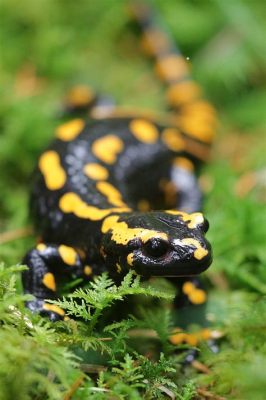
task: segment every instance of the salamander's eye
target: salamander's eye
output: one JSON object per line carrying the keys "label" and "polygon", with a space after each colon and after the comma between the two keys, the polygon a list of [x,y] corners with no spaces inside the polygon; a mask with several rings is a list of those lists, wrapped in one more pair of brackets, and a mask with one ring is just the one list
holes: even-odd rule
{"label": "salamander's eye", "polygon": [[157,258],[164,256],[168,251],[169,249],[168,243],[165,241],[159,238],[152,238],[147,241],[144,246],[145,252],[148,255]]}

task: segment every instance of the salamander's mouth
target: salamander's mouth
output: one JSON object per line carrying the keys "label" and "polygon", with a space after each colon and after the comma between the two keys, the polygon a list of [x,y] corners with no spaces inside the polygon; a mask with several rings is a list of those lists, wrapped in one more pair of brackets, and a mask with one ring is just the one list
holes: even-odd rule
{"label": "salamander's mouth", "polygon": [[159,267],[154,269],[152,275],[153,276],[177,277],[181,277],[198,275],[208,269],[212,262],[212,257],[208,256],[205,260],[199,261],[195,261],[186,263],[182,263],[182,266],[169,266],[169,268],[165,268]]}
{"label": "salamander's mouth", "polygon": [[152,276],[165,277],[174,277],[191,276],[198,275],[206,270],[211,265],[212,261],[212,254],[210,245],[207,242],[206,253],[197,259],[192,253],[187,253],[184,258],[180,258],[178,254],[174,252],[170,252],[167,256],[160,259],[150,259],[148,260],[143,257],[143,254],[136,254],[135,262],[133,267],[136,272],[142,276],[148,277]]}

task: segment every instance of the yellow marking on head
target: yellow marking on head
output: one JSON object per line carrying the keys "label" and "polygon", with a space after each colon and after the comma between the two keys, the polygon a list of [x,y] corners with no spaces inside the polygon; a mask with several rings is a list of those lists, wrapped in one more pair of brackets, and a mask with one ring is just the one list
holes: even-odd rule
{"label": "yellow marking on head", "polygon": [[183,81],[185,82],[181,82],[171,85],[167,91],[167,95],[166,93],[168,103],[174,107],[178,107],[190,102],[200,97],[201,95],[201,90],[199,86],[195,83],[191,81]]}
{"label": "yellow marking on head", "polygon": [[85,174],[86,175],[90,178],[96,180],[104,180],[108,178],[109,177],[109,173],[107,169],[104,167],[96,163],[89,163],[84,166],[83,170]]}
{"label": "yellow marking on head", "polygon": [[53,291],[56,291],[56,285],[54,275],[52,273],[48,272],[49,273],[45,273],[43,277],[42,282],[46,287]]}
{"label": "yellow marking on head", "polygon": [[118,263],[116,263],[116,269],[118,273],[121,273],[122,269],[120,264]]}
{"label": "yellow marking on head", "polygon": [[44,243],[39,243],[36,247],[37,250],[40,251],[44,251],[47,247]]}
{"label": "yellow marking on head", "polygon": [[111,184],[109,182],[101,181],[99,182],[97,182],[96,185],[97,190],[105,196],[106,196],[109,203],[119,207],[119,206],[123,207],[126,206],[121,197],[122,196],[120,192]]}
{"label": "yellow marking on head", "polygon": [[145,30],[141,38],[140,43],[142,48],[145,53],[149,55],[154,56],[165,51],[169,50],[169,42],[167,36],[161,31],[153,28],[152,28]]}
{"label": "yellow marking on head", "polygon": [[95,96],[93,92],[89,87],[82,85],[78,85],[72,88],[71,88],[67,95],[66,100],[70,105],[79,107],[80,106],[85,106],[89,104],[93,100]]}
{"label": "yellow marking on head", "polygon": [[57,152],[51,150],[43,153],[39,160],[39,168],[44,177],[45,183],[48,189],[53,190],[57,190],[63,187],[65,183],[67,178],[66,173],[62,167],[60,162],[60,158]]}
{"label": "yellow marking on head", "polygon": [[58,306],[54,304],[46,303],[43,304],[43,309],[46,310],[53,312],[61,316],[64,316],[65,315],[65,311],[61,308]]}
{"label": "yellow marking on head", "polygon": [[59,206],[62,211],[66,213],[73,213],[80,218],[89,219],[93,221],[97,221],[102,219],[112,212],[119,212],[117,213],[131,211],[131,209],[126,207],[105,209],[100,209],[94,206],[91,206],[84,202],[77,194],[72,192],[68,192],[61,197],[59,201]]}
{"label": "yellow marking on head", "polygon": [[149,230],[144,228],[129,228],[126,222],[118,222],[119,216],[111,216],[106,218],[103,222],[101,229],[103,233],[107,233],[110,230],[112,234],[111,239],[118,244],[122,244],[125,245],[129,243],[132,239],[139,238],[144,244],[150,239],[155,237],[165,239],[163,240],[168,240],[167,234],[153,230]]}
{"label": "yellow marking on head", "polygon": [[88,276],[92,275],[93,271],[91,266],[87,265],[84,267],[84,274]]}
{"label": "yellow marking on head", "polygon": [[130,126],[129,126],[132,133],[135,137],[138,140],[144,143],[150,144],[154,143],[158,140],[159,134],[158,130],[156,126],[150,122],[149,122],[144,119],[135,119],[130,122]]}
{"label": "yellow marking on head", "polygon": [[85,125],[85,122],[81,119],[74,119],[61,125],[56,129],[56,137],[62,140],[63,141],[70,141],[76,138],[80,132],[81,132]]}
{"label": "yellow marking on head", "polygon": [[204,222],[204,218],[202,213],[197,212],[195,213],[188,214],[189,217],[182,218],[186,221],[189,221],[188,226],[190,228],[195,228],[200,225]]}
{"label": "yellow marking on head", "polygon": [[140,201],[139,199],[137,206],[138,210],[143,212],[148,211],[151,209],[150,204],[146,199],[141,199]]}
{"label": "yellow marking on head", "polygon": [[134,256],[134,254],[133,253],[129,253],[127,256],[127,261],[128,265],[133,266]]}
{"label": "yellow marking on head", "polygon": [[192,229],[196,228],[205,221],[204,220],[203,214],[198,212],[189,214],[181,211],[175,210],[166,210],[165,212],[169,214],[180,216],[181,216],[184,222],[188,222],[188,228]]}
{"label": "yellow marking on head", "polygon": [[98,139],[93,142],[92,147],[92,153],[99,159],[107,164],[113,164],[116,162],[117,156],[123,150],[124,146],[124,144],[122,140],[118,137],[114,135],[110,134]]}
{"label": "yellow marking on head", "polygon": [[76,261],[77,253],[73,248],[65,245],[61,245],[58,247],[58,251],[60,256],[64,262],[65,263],[72,266],[75,265]]}
{"label": "yellow marking on head", "polygon": [[174,54],[170,54],[161,58],[159,58],[155,66],[155,71],[161,80],[165,81],[169,82],[181,79],[189,74],[189,69],[187,63],[184,59],[183,57]]}
{"label": "yellow marking on head", "polygon": [[184,157],[176,157],[173,162],[173,165],[176,166],[177,166],[189,171],[194,171],[194,166],[192,162],[188,159]]}
{"label": "yellow marking on head", "polygon": [[204,290],[200,289],[196,289],[189,293],[188,297],[190,301],[194,304],[201,304],[205,303],[207,299],[206,292]]}
{"label": "yellow marking on head", "polygon": [[196,247],[196,249],[194,252],[194,258],[200,260],[205,257],[208,253],[208,251],[202,247],[199,241],[195,239],[191,238],[185,238],[180,241],[186,245],[192,245]]}
{"label": "yellow marking on head", "polygon": [[181,151],[185,149],[185,143],[178,130],[174,128],[167,128],[163,130],[162,134],[161,139],[168,148],[173,151]]}
{"label": "yellow marking on head", "polygon": [[195,290],[195,286],[192,282],[188,281],[184,283],[182,287],[182,290],[184,294],[189,295],[193,291]]}

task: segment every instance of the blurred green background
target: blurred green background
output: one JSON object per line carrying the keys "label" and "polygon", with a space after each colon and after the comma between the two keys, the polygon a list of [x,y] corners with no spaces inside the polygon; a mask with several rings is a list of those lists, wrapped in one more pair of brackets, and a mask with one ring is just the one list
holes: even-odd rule
{"label": "blurred green background", "polygon": [[[154,76],[151,62],[142,55],[137,37],[132,29],[127,8],[129,2],[120,0],[79,1],[51,0],[0,0],[0,97],[0,233],[0,258],[8,265],[19,263],[24,253],[35,241],[27,232],[29,224],[27,205],[30,176],[38,155],[53,136],[53,131],[58,122],[56,115],[67,89],[76,83],[88,84],[105,93],[112,94],[120,105],[135,105],[160,110],[164,109],[164,89]],[[203,86],[207,98],[217,107],[220,118],[220,125],[213,151],[213,159],[204,170],[200,179],[205,195],[205,212],[211,224],[209,238],[214,248],[214,264],[206,275],[211,291],[210,309],[225,323],[228,304],[241,307],[248,303],[253,311],[266,293],[266,167],[265,162],[266,146],[266,6],[263,0],[166,0],[154,0],[152,3],[185,56],[191,61],[193,77]],[[261,348],[259,352],[250,344],[249,351],[256,358],[250,370],[248,362],[239,373],[250,375],[250,382],[258,377],[259,365],[266,367],[266,351]],[[252,385],[245,389],[254,399],[261,398],[262,380],[258,384],[258,398]],[[244,342],[238,354],[248,351]],[[250,321],[244,318],[241,323],[248,326]]]}

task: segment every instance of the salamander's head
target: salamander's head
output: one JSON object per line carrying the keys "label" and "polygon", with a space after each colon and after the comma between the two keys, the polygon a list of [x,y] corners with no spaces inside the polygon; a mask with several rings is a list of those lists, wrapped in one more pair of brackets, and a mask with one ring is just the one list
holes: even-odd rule
{"label": "salamander's head", "polygon": [[201,213],[197,213],[189,214],[173,210],[167,211],[155,211],[147,213],[134,212],[117,215],[113,215],[106,217],[102,224],[103,242],[103,253],[105,256],[107,265],[113,266],[117,272],[123,272],[133,268],[139,274],[143,276],[185,276],[196,275],[207,269],[210,265],[212,261],[211,247],[209,243],[205,238],[205,234],[208,229],[208,223]]}

